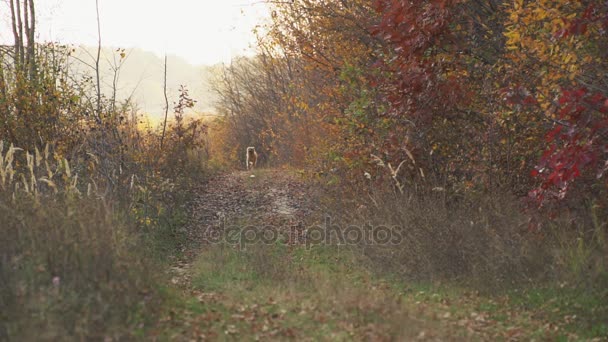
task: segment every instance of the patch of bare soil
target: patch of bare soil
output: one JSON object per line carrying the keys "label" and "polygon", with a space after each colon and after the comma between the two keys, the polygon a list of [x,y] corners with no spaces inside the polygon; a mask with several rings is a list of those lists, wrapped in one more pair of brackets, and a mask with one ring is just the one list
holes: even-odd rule
{"label": "patch of bare soil", "polygon": [[189,282],[187,268],[200,249],[211,243],[217,243],[225,238],[226,231],[245,228],[250,231],[260,231],[270,229],[278,234],[288,243],[295,244],[299,242],[305,228],[319,210],[316,204],[315,195],[311,186],[289,171],[269,169],[252,172],[238,171],[219,175],[193,189],[195,196],[189,207],[189,222],[187,227],[188,243],[184,251],[184,257],[175,262],[171,270],[174,284],[187,286]]}

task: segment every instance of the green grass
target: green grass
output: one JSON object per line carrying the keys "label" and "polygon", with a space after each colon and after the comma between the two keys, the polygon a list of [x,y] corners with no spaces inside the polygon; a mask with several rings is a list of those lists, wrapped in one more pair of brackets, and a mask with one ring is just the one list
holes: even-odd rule
{"label": "green grass", "polygon": [[[344,248],[317,246],[309,248],[277,244],[268,246],[248,246],[246,250],[218,245],[205,247],[192,267],[194,293],[202,293],[202,298],[184,297],[182,319],[191,320],[190,328],[180,332],[188,336],[194,331],[219,340],[257,339],[361,340],[371,336],[390,339],[426,337],[465,340],[507,339],[511,337],[558,340],[580,340],[608,337],[606,326],[606,301],[598,293],[592,294],[570,288],[548,287],[515,290],[493,295],[483,295],[474,290],[451,284],[410,283],[380,276],[367,268],[356,250]],[[575,314],[575,320],[568,321]]]}
{"label": "green grass", "polygon": [[193,286],[198,289],[208,291],[219,291],[226,288],[229,283],[233,285],[229,287],[232,291],[249,288],[260,284],[263,279],[251,269],[247,265],[247,259],[245,254],[232,252],[230,245],[222,248],[213,248],[208,251],[204,252],[195,265],[196,270],[195,272],[196,276],[193,280]]}
{"label": "green grass", "polygon": [[[604,339],[608,338],[608,298],[605,291],[597,291],[569,286],[562,284],[530,286],[493,294],[480,294],[473,289],[462,287],[456,284],[431,285],[427,284],[395,283],[395,288],[405,293],[414,301],[440,306],[445,303],[457,303],[451,306],[450,315],[458,319],[464,318],[474,313],[485,316],[489,319],[496,322],[496,326],[492,329],[495,334],[499,334],[510,326],[517,326],[525,330],[529,337],[533,336],[558,340],[586,340],[595,338]],[[558,328],[548,335],[544,325],[551,324]]]}
{"label": "green grass", "polygon": [[562,322],[566,331],[575,333],[582,338],[588,338],[601,337],[608,338],[608,294],[606,290],[600,292],[568,286],[556,286],[543,287],[526,289],[521,291],[512,291],[508,296],[510,305],[518,309],[534,312],[535,315],[543,319],[554,322]]}
{"label": "green grass", "polygon": [[198,323],[199,328],[216,337],[227,338],[233,335],[226,327],[234,328],[237,338],[252,339],[256,337],[273,339],[298,338],[317,340],[344,340],[361,339],[366,335],[387,338],[402,336],[416,337],[422,330],[435,331],[440,322],[430,321],[422,325],[411,316],[409,304],[399,300],[400,293],[390,290],[383,280],[374,280],[368,270],[356,266],[356,255],[350,250],[337,250],[326,247],[302,248],[277,244],[268,246],[252,246],[244,251],[225,246],[211,246],[201,253],[192,270],[194,290],[209,294],[212,300],[196,301],[187,300],[185,306],[190,316],[215,314],[220,318],[215,321],[206,320]]}
{"label": "green grass", "polygon": [[[353,268],[352,257],[348,251],[335,253],[323,248],[290,248],[284,245],[278,244],[269,246],[251,246],[247,251],[219,246],[212,246],[202,252],[193,268],[193,285],[195,290],[216,295],[219,300],[199,302],[187,301],[186,309],[197,315],[207,315],[211,312],[218,314],[221,318],[214,322],[205,321],[203,325],[211,335],[228,337],[232,334],[225,328],[229,326],[239,333],[239,338],[253,338],[257,336],[277,339],[295,337],[301,338],[349,340],[367,326],[374,334],[385,334],[386,317],[384,311],[390,299],[383,292],[369,296],[371,281],[367,271]],[[400,317],[408,318],[406,307],[394,311]],[[245,318],[253,313],[252,320]]]}

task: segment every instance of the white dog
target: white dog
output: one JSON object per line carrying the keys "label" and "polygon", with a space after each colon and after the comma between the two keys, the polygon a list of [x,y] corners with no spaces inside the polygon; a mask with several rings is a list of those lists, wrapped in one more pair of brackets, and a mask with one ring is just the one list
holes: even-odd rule
{"label": "white dog", "polygon": [[255,150],[255,147],[247,147],[246,154],[246,166],[247,170],[253,169],[256,165],[258,156]]}

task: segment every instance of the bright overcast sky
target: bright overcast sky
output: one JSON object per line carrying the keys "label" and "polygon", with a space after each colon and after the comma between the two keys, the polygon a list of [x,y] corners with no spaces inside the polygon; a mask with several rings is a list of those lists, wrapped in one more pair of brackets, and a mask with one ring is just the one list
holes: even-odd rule
{"label": "bright overcast sky", "polygon": [[[267,8],[262,0],[172,0],[168,1],[140,0],[99,0],[102,25],[102,45],[128,48],[137,47],[163,55],[165,52],[183,57],[193,64],[212,64],[229,60],[234,56],[244,53],[254,41],[253,28],[267,16]],[[39,40],[50,40],[73,44],[96,45],[97,37],[97,29],[95,11],[95,0],[40,0],[36,2],[38,14],[38,28]],[[8,24],[7,3],[0,1],[2,25],[0,31],[0,41],[9,42],[12,37]]]}

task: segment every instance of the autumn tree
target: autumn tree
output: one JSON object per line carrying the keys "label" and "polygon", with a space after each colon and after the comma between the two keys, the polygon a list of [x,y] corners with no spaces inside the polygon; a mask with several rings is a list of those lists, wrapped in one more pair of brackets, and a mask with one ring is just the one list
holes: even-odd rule
{"label": "autumn tree", "polygon": [[[606,32],[608,25],[608,6],[602,1],[567,2],[563,1],[542,1],[534,3],[515,1],[510,9],[506,33],[508,53],[507,59],[510,72],[524,76],[514,79],[508,94],[510,104],[517,106],[525,105],[542,115],[546,146],[532,173],[542,184],[530,194],[541,205],[548,200],[563,200],[572,188],[579,188],[579,196],[598,199],[606,196],[606,182],[603,177],[607,167],[606,162],[608,147],[607,135],[608,131],[608,91],[606,73],[608,66],[606,62],[608,43]],[[514,89],[527,93],[524,98],[512,96]],[[521,73],[522,66],[533,72]]]}
{"label": "autumn tree", "polygon": [[[380,105],[374,101],[376,94],[367,76],[374,61],[372,47],[380,41],[367,32],[368,22],[375,15],[367,1],[296,1],[288,3],[272,3],[272,20],[267,29],[267,34],[259,37],[259,54],[253,65],[245,68],[233,65],[226,69],[225,75],[233,75],[232,79],[247,79],[247,74],[257,75],[241,85],[266,89],[254,95],[253,88],[242,92],[224,82],[224,95],[231,93],[233,101],[223,101],[221,107],[235,117],[233,126],[237,126],[235,120],[241,120],[239,125],[249,141],[258,143],[265,147],[264,153],[280,161],[305,161],[318,170],[327,170],[331,165],[350,168],[362,163],[372,149],[372,138],[377,132],[372,128],[375,124],[384,126],[385,122],[374,122],[368,114],[368,110]],[[256,129],[245,129],[246,124],[253,125]],[[250,109],[254,107],[259,108],[263,105],[264,111]],[[252,116],[247,113],[259,112]],[[257,139],[250,135],[257,134]]]}

